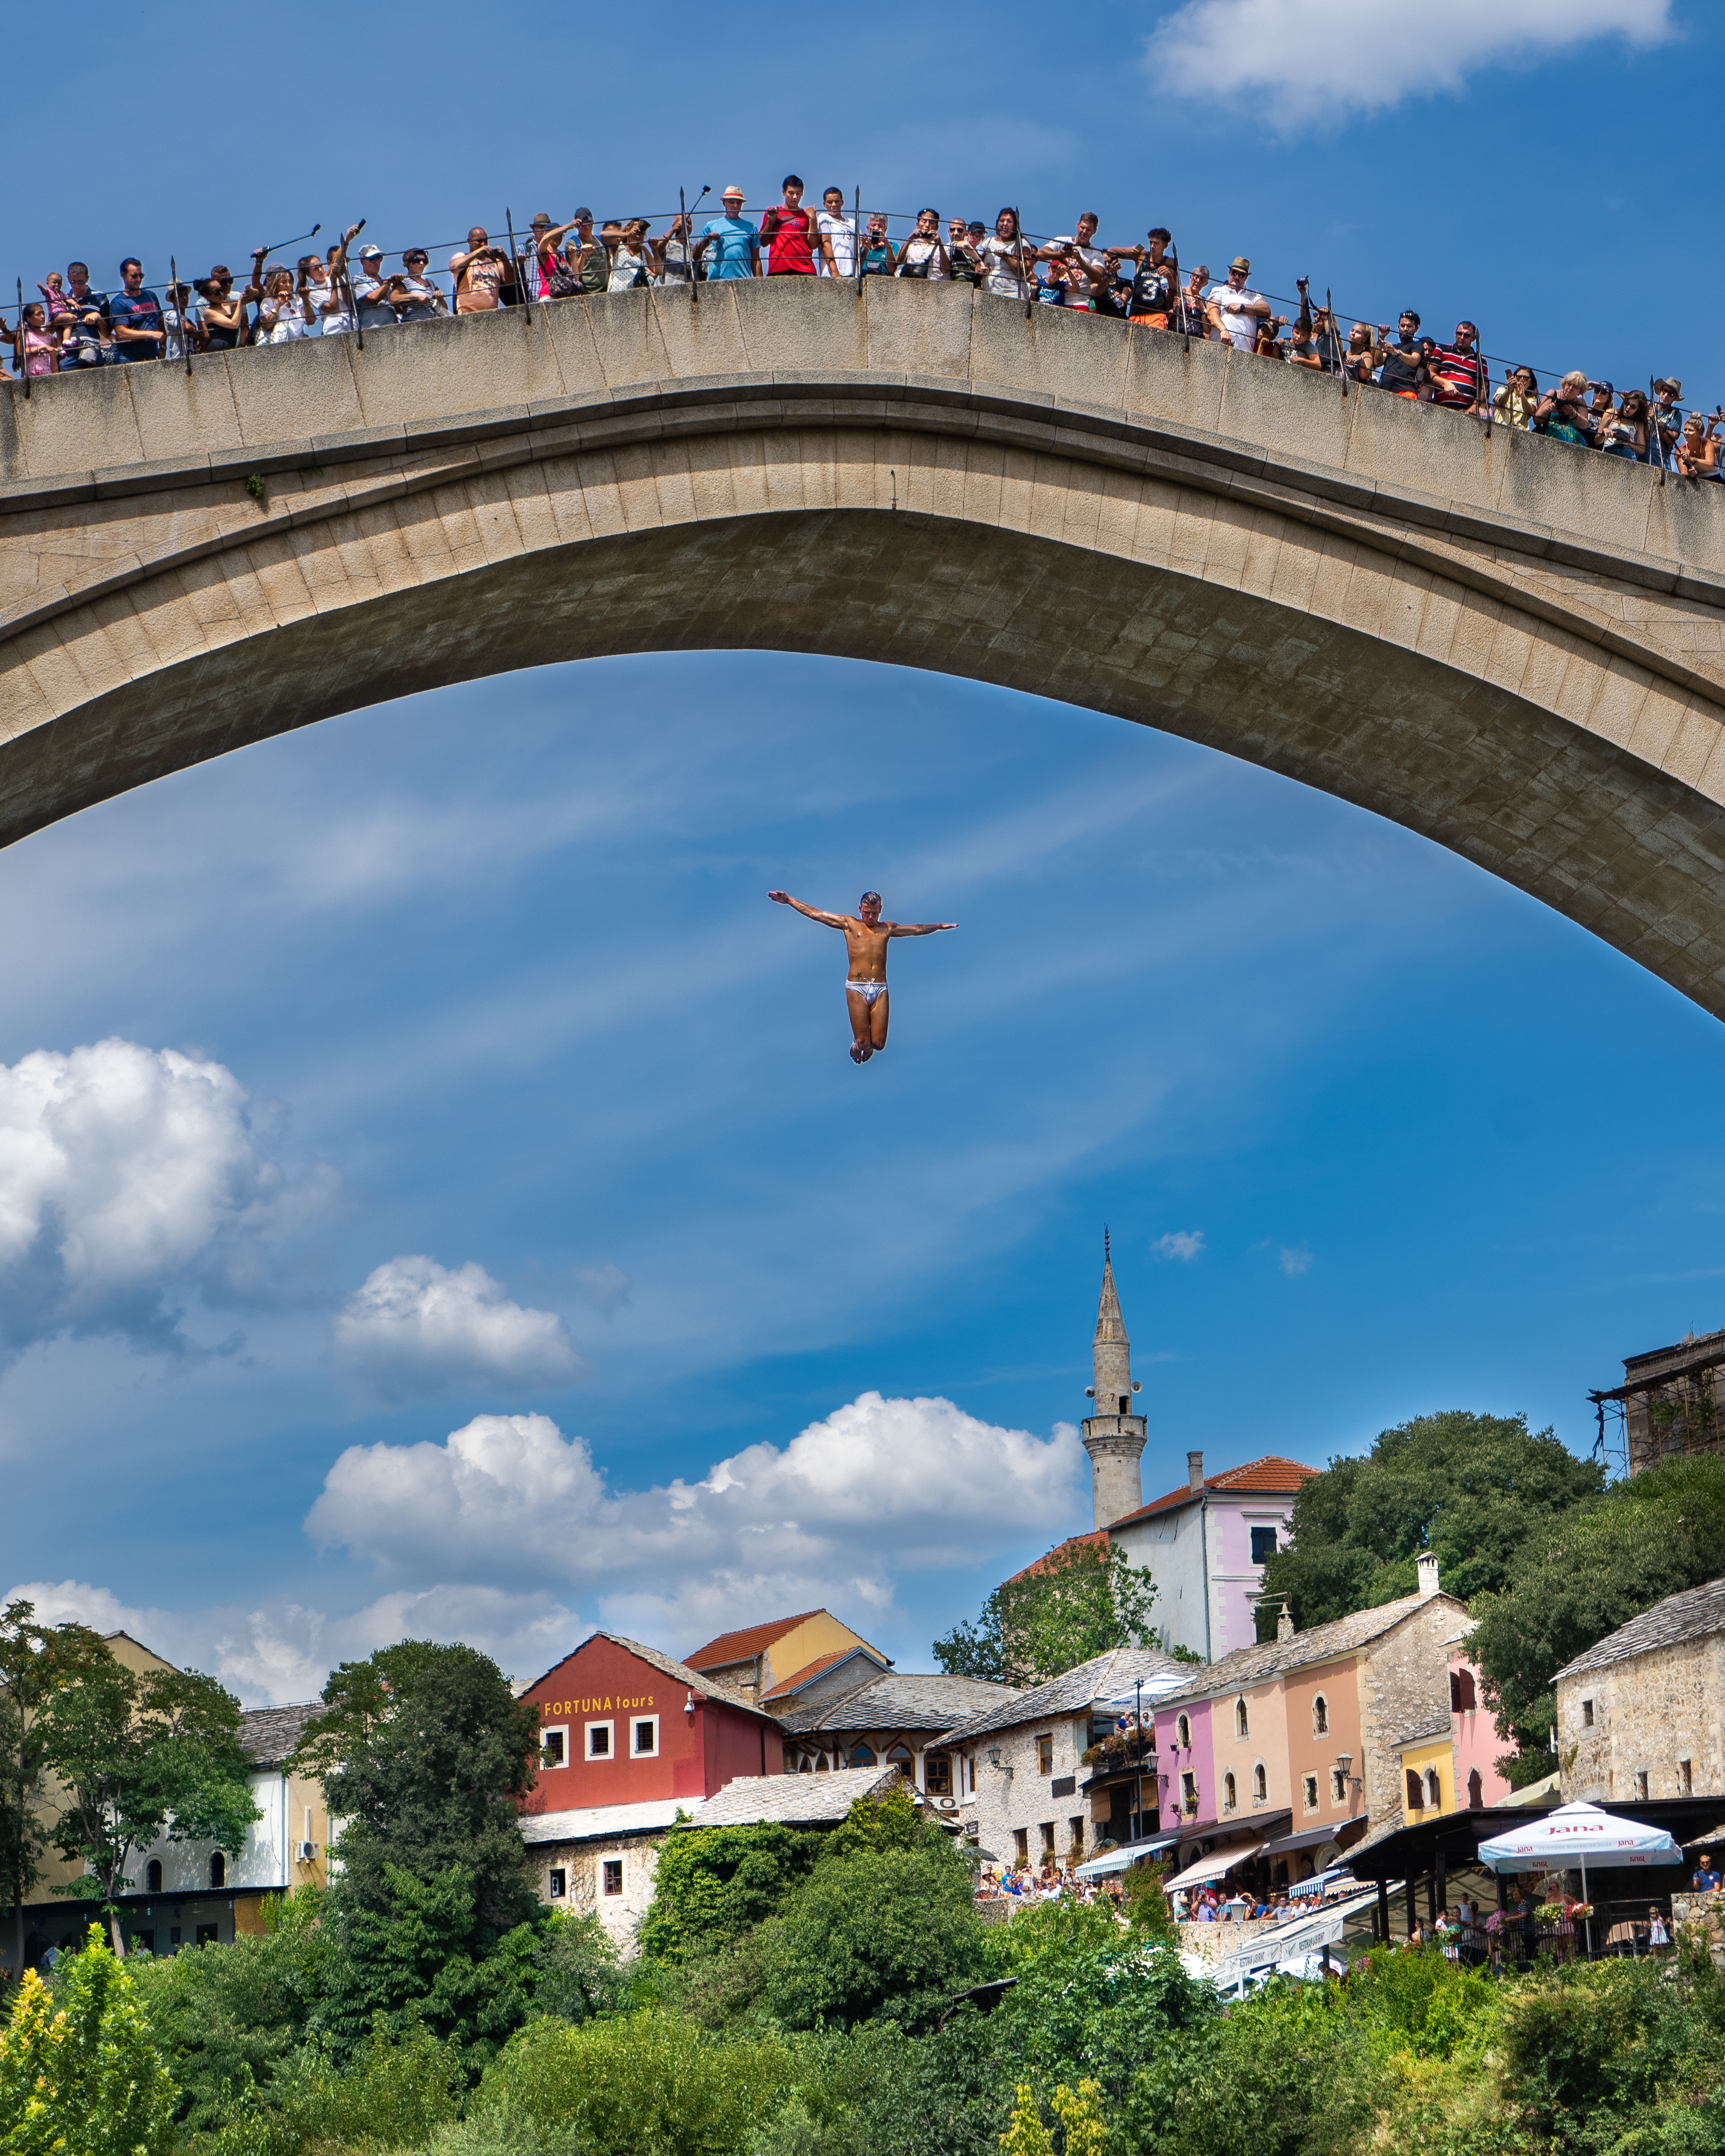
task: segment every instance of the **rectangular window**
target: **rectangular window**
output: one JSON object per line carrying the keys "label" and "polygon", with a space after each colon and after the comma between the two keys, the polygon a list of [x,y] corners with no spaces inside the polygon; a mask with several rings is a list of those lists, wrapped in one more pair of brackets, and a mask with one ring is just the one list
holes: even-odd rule
{"label": "rectangular window", "polygon": [[614,1724],[610,1721],[589,1722],[585,1725],[585,1756],[589,1760],[608,1759],[613,1757]]}
{"label": "rectangular window", "polygon": [[565,1897],[567,1889],[567,1876],[564,1868],[552,1868],[548,1871],[547,1881],[547,1898],[555,1899]]}
{"label": "rectangular window", "polygon": [[1332,1801],[1335,1804],[1346,1804],[1348,1796],[1348,1779],[1346,1770],[1337,1766],[1331,1770]]}
{"label": "rectangular window", "polygon": [[1585,1727],[1592,1727],[1594,1722],[1594,1703],[1591,1699],[1584,1699],[1581,1703],[1582,1724]]}
{"label": "rectangular window", "polygon": [[1028,1862],[1028,1829],[1024,1829],[1013,1830],[1016,1858],[1019,1865]]}
{"label": "rectangular window", "polygon": [[624,1892],[623,1863],[620,1859],[603,1861],[602,1868],[602,1891],[604,1896],[610,1897],[620,1896]]}
{"label": "rectangular window", "polygon": [[1272,1527],[1253,1527],[1250,1531],[1251,1561],[1254,1565],[1262,1565],[1276,1553],[1276,1529]]}
{"label": "rectangular window", "polygon": [[631,1757],[650,1758],[659,1755],[659,1718],[656,1715],[650,1717],[636,1717],[631,1722]]}
{"label": "rectangular window", "polygon": [[927,1756],[925,1762],[925,1791],[931,1796],[944,1798],[952,1794],[951,1761],[945,1753],[933,1753]]}
{"label": "rectangular window", "polygon": [[1075,1856],[1081,1854],[1085,1841],[1085,1821],[1082,1815],[1070,1818],[1070,1845]]}
{"label": "rectangular window", "polygon": [[1042,1849],[1046,1853],[1052,1853],[1055,1845],[1055,1831],[1053,1821],[1040,1824],[1040,1831]]}
{"label": "rectangular window", "polygon": [[1305,1809],[1309,1811],[1314,1811],[1317,1809],[1319,1799],[1317,1778],[1314,1774],[1304,1777],[1303,1785]]}
{"label": "rectangular window", "polygon": [[1054,1763],[1054,1739],[1051,1734],[1039,1735],[1036,1739],[1039,1773],[1044,1776],[1051,1775]]}
{"label": "rectangular window", "polygon": [[545,1728],[542,1732],[542,1764],[547,1768],[559,1768],[567,1764],[567,1733],[566,1726]]}
{"label": "rectangular window", "polygon": [[1635,1774],[1635,1794],[1637,1799],[1646,1800],[1649,1792],[1649,1775],[1647,1770],[1639,1770]]}
{"label": "rectangular window", "polygon": [[1181,1774],[1182,1810],[1183,1815],[1194,1817],[1197,1815],[1199,1801],[1195,1775],[1189,1772]]}
{"label": "rectangular window", "polygon": [[1686,1798],[1692,1795],[1692,1763],[1687,1759],[1678,1762],[1678,1776],[1679,1794]]}
{"label": "rectangular window", "polygon": [[199,1947],[219,1943],[219,1928],[216,1923],[199,1924],[197,1928],[197,1943]]}

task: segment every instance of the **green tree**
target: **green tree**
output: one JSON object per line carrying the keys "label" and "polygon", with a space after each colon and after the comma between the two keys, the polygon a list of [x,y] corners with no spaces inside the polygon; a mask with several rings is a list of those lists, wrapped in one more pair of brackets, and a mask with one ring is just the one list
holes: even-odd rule
{"label": "green tree", "polygon": [[35,1970],[27,1971],[0,2040],[0,2145],[9,2156],[167,2156],[172,2143],[173,2088],[126,1968],[103,1942],[100,1926],[92,1924],[85,1949],[60,1959],[51,1994]]}
{"label": "green tree", "polygon": [[100,1635],[80,1625],[46,1625],[36,1622],[33,1603],[18,1599],[0,1611],[0,1893],[12,1908],[15,1946],[14,1975],[23,1976],[25,1939],[21,1907],[40,1876],[41,1860],[49,1843],[49,1793],[47,1762],[48,1727],[42,1710],[55,1691],[86,1670],[98,1668],[111,1657]]}
{"label": "green tree", "polygon": [[629,1987],[617,1948],[596,1912],[555,1912],[546,1925],[534,1957],[536,1974],[535,2010],[573,2023],[621,2010],[629,1999]]}
{"label": "green tree", "polygon": [[992,1592],[974,1625],[967,1620],[933,1645],[934,1656],[947,1673],[1023,1685],[1038,1684],[1116,1648],[1157,1645],[1152,1618],[1156,1588],[1148,1569],[1133,1567],[1125,1550],[1086,1536],[1067,1542]]}
{"label": "green tree", "polygon": [[85,1874],[55,1892],[106,1904],[115,1951],[125,1951],[114,1900],[131,1885],[126,1869],[134,1852],[162,1836],[174,1842],[204,1841],[234,1856],[243,1849],[248,1828],[262,1815],[249,1793],[250,1764],[239,1740],[240,1703],[214,1679],[194,1671],[161,1669],[135,1672],[105,1652],[100,1660],[84,1660],[71,1680],[54,1688],[41,1704],[39,1718],[43,1764],[59,1780],[64,1808],[50,1829],[50,1840],[69,1861],[83,1861]]}
{"label": "green tree", "polygon": [[362,1909],[382,1917],[398,1897],[391,1868],[428,1884],[460,1867],[471,1908],[475,1946],[482,1949],[538,1912],[538,1900],[520,1832],[518,1801],[535,1787],[539,1709],[516,1698],[495,1662],[467,1645],[408,1641],[380,1650],[363,1662],[344,1664],[332,1674],[321,1696],[326,1711],[306,1725],[295,1757],[303,1769],[322,1776],[330,1811],[345,1822],[334,1851],[341,1866],[328,1912],[338,1932]]}
{"label": "green tree", "polygon": [[1414,1593],[1417,1585],[1416,1559],[1427,1551],[1437,1556],[1443,1589],[1466,1602],[1506,1585],[1519,1551],[1548,1523],[1596,1496],[1604,1486],[1604,1470],[1569,1453],[1551,1430],[1529,1433],[1524,1416],[1499,1417],[1455,1410],[1426,1415],[1383,1432],[1363,1458],[1332,1458],[1327,1470],[1303,1484],[1292,1502],[1290,1543],[1266,1564],[1258,1619],[1260,1637],[1274,1638],[1280,1601],[1286,1598],[1301,1630]]}
{"label": "green tree", "polygon": [[1514,1738],[1537,1763],[1554,1725],[1553,1677],[1557,1670],[1665,1596],[1717,1578],[1725,1547],[1725,1460],[1703,1455],[1671,1462],[1630,1478],[1558,1519],[1547,1521],[1519,1553],[1508,1580],[1475,1604],[1471,1649],[1481,1671],[1487,1702],[1496,1710],[1500,1735]]}
{"label": "green tree", "polygon": [[913,2028],[928,2024],[939,2007],[986,1973],[991,1960],[986,1935],[974,1912],[968,1870],[952,1851],[886,1849],[834,1857],[820,1863],[757,1936],[763,2006],[783,2026],[802,2030],[822,2025],[846,2027],[882,2013]]}
{"label": "green tree", "polygon": [[819,1835],[768,1824],[737,1828],[688,1828],[670,1834],[661,1847],[655,1874],[654,1897],[637,1934],[644,1953],[671,1963],[727,1946],[781,1907],[795,1886],[809,1874],[819,1851]]}

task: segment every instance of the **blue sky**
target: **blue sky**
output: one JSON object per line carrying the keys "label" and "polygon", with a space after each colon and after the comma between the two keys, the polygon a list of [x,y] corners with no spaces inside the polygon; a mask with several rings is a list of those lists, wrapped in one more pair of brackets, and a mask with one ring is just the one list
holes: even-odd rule
{"label": "blue sky", "polygon": [[[1271,1450],[1320,1462],[1426,1408],[1519,1409],[1587,1448],[1586,1392],[1629,1353],[1725,1320],[1719,1026],[1576,928],[1416,837],[1243,764],[1069,707],[945,679],[773,654],[634,658],[470,685],[334,721],[111,802],[0,854],[0,1418],[8,1578],[223,1673],[249,1700],[306,1696],[331,1661],[408,1630],[473,1637],[527,1677],[600,1621],[681,1652],[724,1625],[826,1601],[909,1666],[1005,1571],[1088,1517],[1076,1439],[1106,1221],[1152,1424],[1146,1491]],[[490,9],[483,53],[449,8],[33,15],[20,26],[20,71],[96,110],[146,113],[143,155],[23,161],[9,211],[25,281],[71,257],[240,260],[249,244],[364,214],[387,245],[588,201],[603,214],[738,177],[760,208],[783,169],[983,216],[1014,198],[1045,230],[1096,207],[1107,238],[1168,222],[1189,261],[1249,251],[1270,290],[1307,270],[1345,305],[1480,319],[1490,347],[1631,381],[1656,368],[1716,402],[1717,242],[1701,222],[1722,53],[1715,16],[1634,0],[1521,10],[1538,49],[1505,50],[1495,8],[1452,10],[1450,85],[1430,77],[1431,28],[1329,0],[1204,0],[1178,14],[1098,10],[1079,41],[1101,87],[1038,64],[1047,18],[1019,8],[823,21],[739,35],[651,7],[631,16],[631,73],[592,23],[568,59],[536,13]],[[764,903],[771,884],[833,906],[878,885],[891,912],[962,927],[896,952],[892,1048],[860,1073],[847,1060],[838,938]],[[1008,117],[994,56],[1018,49],[1025,74]]]}

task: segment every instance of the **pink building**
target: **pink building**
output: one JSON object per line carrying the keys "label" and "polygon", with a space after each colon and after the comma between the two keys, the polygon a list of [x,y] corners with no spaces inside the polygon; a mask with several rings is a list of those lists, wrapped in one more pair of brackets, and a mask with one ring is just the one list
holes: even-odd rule
{"label": "pink building", "polygon": [[1155,1726],[1161,1825],[1164,1831],[1177,1829],[1183,1820],[1215,1820],[1218,1813],[1210,1701],[1204,1698],[1156,1712]]}
{"label": "pink building", "polygon": [[1479,1672],[1458,1645],[1450,1650],[1450,1674],[1453,1769],[1456,1806],[1464,1809],[1490,1808],[1508,1800],[1514,1790],[1497,1768],[1497,1760],[1510,1746],[1496,1731],[1494,1717],[1481,1697]]}

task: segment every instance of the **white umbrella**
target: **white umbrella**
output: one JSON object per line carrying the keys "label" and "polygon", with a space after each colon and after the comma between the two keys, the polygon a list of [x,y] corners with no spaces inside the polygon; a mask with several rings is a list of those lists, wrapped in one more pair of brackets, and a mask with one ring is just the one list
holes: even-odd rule
{"label": "white umbrella", "polygon": [[1542,1865],[1553,1871],[1577,1866],[1582,1876],[1582,1901],[1587,1900],[1586,1872],[1589,1861],[1610,1869],[1683,1862],[1682,1851],[1664,1829],[1618,1817],[1589,1803],[1568,1804],[1477,1845],[1478,1859],[1496,1872],[1529,1870]]}

